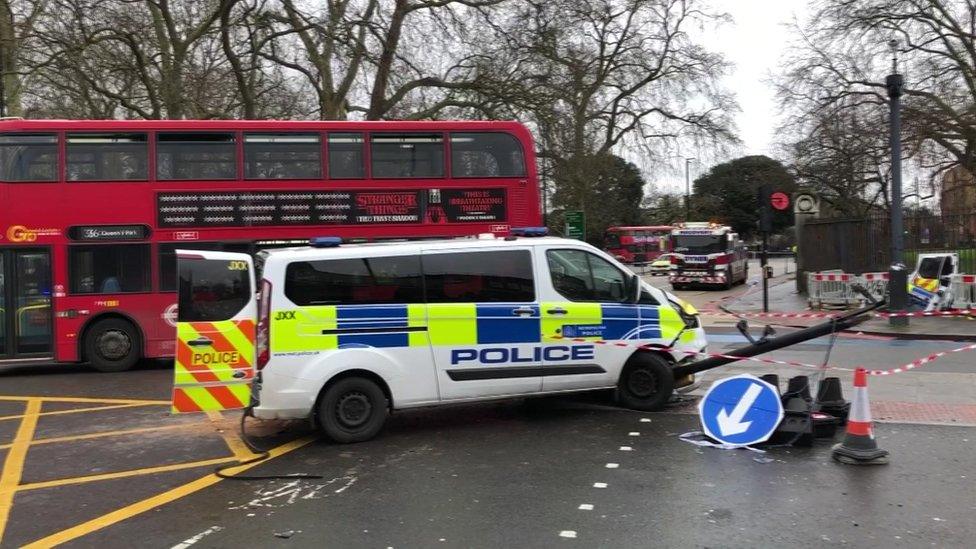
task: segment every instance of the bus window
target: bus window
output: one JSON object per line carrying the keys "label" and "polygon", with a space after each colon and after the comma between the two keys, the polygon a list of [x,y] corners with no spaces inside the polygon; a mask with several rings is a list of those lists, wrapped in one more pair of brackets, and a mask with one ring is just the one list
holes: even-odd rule
{"label": "bus window", "polygon": [[320,138],[318,134],[244,134],[245,177],[249,179],[321,179],[321,155]]}
{"label": "bus window", "polygon": [[157,138],[157,180],[186,180],[197,179],[201,180],[230,179],[236,178],[236,147],[234,133],[158,133]]}
{"label": "bus window", "polygon": [[363,133],[329,133],[328,138],[328,149],[329,179],[359,179],[365,177],[364,142]]}
{"label": "bus window", "polygon": [[511,135],[503,133],[451,133],[452,177],[525,177],[525,168],[524,157],[519,142]]}
{"label": "bus window", "polygon": [[69,267],[70,293],[75,294],[106,294],[150,292],[150,248],[148,244],[112,244],[110,245],[86,245],[69,247]]}
{"label": "bus window", "polygon": [[57,177],[57,135],[53,134],[0,134],[0,181],[55,181]]}
{"label": "bus window", "polygon": [[444,177],[444,152],[442,135],[435,133],[404,133],[400,134],[385,133],[371,135],[371,147],[372,177],[377,178],[395,178]]}
{"label": "bus window", "polygon": [[147,180],[147,166],[148,142],[146,134],[79,133],[68,133],[66,143],[66,179],[70,181],[102,181]]}

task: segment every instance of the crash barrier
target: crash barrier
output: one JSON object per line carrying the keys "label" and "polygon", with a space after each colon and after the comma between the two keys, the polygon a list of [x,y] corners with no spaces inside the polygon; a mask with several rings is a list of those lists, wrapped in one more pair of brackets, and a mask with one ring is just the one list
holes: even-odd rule
{"label": "crash barrier", "polygon": [[[780,360],[756,356],[748,357],[702,351],[694,351],[670,347],[658,347],[649,345],[628,343],[623,341],[611,341],[588,338],[574,338],[555,334],[547,337],[553,340],[563,340],[576,343],[585,343],[638,349],[659,352],[673,352],[707,358],[724,358],[739,361],[746,361],[776,365],[851,372],[861,368],[846,368],[821,364],[813,364],[794,361]],[[876,376],[885,376],[900,373],[926,365],[948,355],[976,350],[976,343],[961,347],[939,352],[920,358],[901,366],[887,370],[865,370],[867,375]]]}
{"label": "crash barrier", "polygon": [[955,308],[971,308],[976,306],[976,275],[956,274],[951,276],[950,289],[950,293],[952,297],[952,302],[951,306]]}
{"label": "crash barrier", "polygon": [[808,295],[808,303],[811,308],[821,308],[825,305],[842,306],[847,307],[861,303],[864,298],[854,290],[854,284],[858,281],[856,275],[840,272],[818,272],[816,273],[808,273],[807,283]]}

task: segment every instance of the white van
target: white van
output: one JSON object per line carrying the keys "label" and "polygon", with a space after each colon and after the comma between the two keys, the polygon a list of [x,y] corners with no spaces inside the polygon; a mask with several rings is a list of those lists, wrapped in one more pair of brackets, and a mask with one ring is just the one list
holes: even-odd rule
{"label": "white van", "polygon": [[[696,357],[680,351],[705,351],[706,339],[695,309],[672,295],[645,283],[609,255],[581,241],[552,238],[487,238],[346,245],[335,239],[317,239],[313,246],[261,252],[260,297],[255,299],[252,260],[248,255],[197,251],[178,252],[180,276],[177,367],[174,408],[204,409],[221,399],[241,398],[250,383],[254,417],[283,419],[312,418],[327,436],[339,442],[363,441],[375,436],[392,410],[461,402],[597,389],[616,388],[620,404],[645,411],[663,407],[675,388],[691,388],[695,378],[673,379],[672,366]],[[201,365],[208,367],[209,377],[200,380]],[[256,351],[249,350],[247,341],[256,341]]]}

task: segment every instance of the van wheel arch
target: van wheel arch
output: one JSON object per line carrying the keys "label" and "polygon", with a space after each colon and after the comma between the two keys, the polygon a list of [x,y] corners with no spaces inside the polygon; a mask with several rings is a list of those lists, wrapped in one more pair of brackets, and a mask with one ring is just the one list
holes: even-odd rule
{"label": "van wheel arch", "polygon": [[348,370],[331,378],[320,391],[315,404],[313,426],[329,439],[340,444],[363,442],[371,439],[378,434],[384,425],[392,409],[392,401],[387,383],[375,373],[365,370]]}
{"label": "van wheel arch", "polygon": [[341,372],[335,375],[326,382],[320,389],[317,395],[313,410],[314,412],[313,416],[317,414],[317,411],[322,398],[328,389],[339,381],[346,378],[353,377],[359,377],[367,379],[376,383],[383,391],[389,404],[390,413],[395,409],[392,394],[386,380],[374,372],[368,370],[358,369],[352,369]]}
{"label": "van wheel arch", "polygon": [[634,409],[648,411],[657,411],[663,408],[671,398],[674,390],[674,380],[672,370],[674,363],[673,358],[663,351],[653,350],[640,350],[632,354],[621,370],[617,385],[616,398],[621,405]]}

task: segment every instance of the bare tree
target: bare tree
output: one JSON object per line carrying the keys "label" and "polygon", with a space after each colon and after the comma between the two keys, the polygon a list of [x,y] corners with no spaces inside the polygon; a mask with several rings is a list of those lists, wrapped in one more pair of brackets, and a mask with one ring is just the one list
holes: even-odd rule
{"label": "bare tree", "polygon": [[531,0],[521,3],[515,14],[493,24],[499,46],[490,56],[495,62],[481,69],[497,83],[493,86],[482,85],[478,91],[491,97],[499,97],[520,117],[533,123],[540,138],[540,156],[551,165],[556,186],[555,205],[581,208],[599,197],[598,174],[592,173],[612,151],[627,147],[650,156],[678,143],[700,138],[717,144],[735,142],[730,115],[736,103],[716,82],[728,66],[722,57],[691,40],[689,27],[717,22],[724,17],[706,12],[693,0]]}
{"label": "bare tree", "polygon": [[20,117],[23,113],[21,99],[24,85],[25,69],[22,56],[29,47],[29,43],[34,37],[35,26],[48,5],[46,0],[19,1],[0,0],[0,114]]}
{"label": "bare tree", "polygon": [[[976,168],[976,27],[976,4],[963,0],[822,0],[815,5],[814,14],[805,28],[797,28],[803,41],[787,65],[785,88],[793,88],[785,98],[789,107],[812,116],[833,106],[859,108],[866,104],[881,105],[885,100],[884,76],[891,71],[889,41],[894,40],[900,56],[900,71],[907,76],[903,112],[908,155],[934,177],[958,164],[973,172]],[[883,133],[883,126],[879,124],[875,130]]]}

